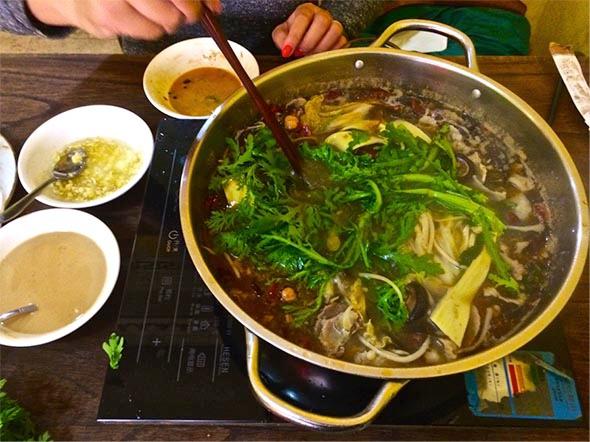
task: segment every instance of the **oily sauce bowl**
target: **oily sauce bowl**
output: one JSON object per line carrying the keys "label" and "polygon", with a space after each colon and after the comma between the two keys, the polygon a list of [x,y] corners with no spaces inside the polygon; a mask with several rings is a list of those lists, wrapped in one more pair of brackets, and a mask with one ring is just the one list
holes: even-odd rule
{"label": "oily sauce bowl", "polygon": [[[218,68],[228,71],[235,76],[229,63],[211,38],[202,37],[182,41],[168,47],[155,56],[150,62],[145,71],[143,79],[143,88],[148,99],[158,110],[167,115],[180,119],[206,119],[212,114],[200,115],[184,115],[173,108],[168,99],[168,93],[175,80],[183,74],[196,68]],[[253,55],[244,47],[230,40],[230,45],[250,78],[256,78],[259,74],[259,66]]]}
{"label": "oily sauce bowl", "polygon": [[69,201],[58,198],[50,186],[35,198],[39,201],[52,207],[69,208],[84,208],[97,206],[116,199],[134,186],[146,172],[152,160],[154,146],[152,133],[148,125],[136,114],[124,108],[108,105],[89,105],[68,110],[53,117],[37,128],[26,140],[20,152],[18,160],[18,176],[26,191],[30,192],[50,176],[56,157],[68,144],[82,139],[98,137],[120,141],[139,155],[140,163],[136,171],[123,186],[112,192],[97,198],[80,201]]}
{"label": "oily sauce bowl", "polygon": [[[107,301],[116,283],[120,268],[120,253],[117,241],[109,228],[96,217],[81,211],[69,209],[47,209],[38,211],[22,216],[0,228],[0,266],[2,261],[9,253],[22,244],[40,235],[59,232],[77,233],[93,241],[103,254],[106,264],[106,270],[102,287],[98,295],[88,310],[82,313],[71,322],[55,330],[37,334],[20,333],[0,325],[0,345],[23,347],[40,345],[59,339],[73,332],[91,319]],[[79,250],[80,254],[84,254],[84,250]],[[59,297],[60,292],[53,295]],[[62,284],[68,284],[67,280]]]}

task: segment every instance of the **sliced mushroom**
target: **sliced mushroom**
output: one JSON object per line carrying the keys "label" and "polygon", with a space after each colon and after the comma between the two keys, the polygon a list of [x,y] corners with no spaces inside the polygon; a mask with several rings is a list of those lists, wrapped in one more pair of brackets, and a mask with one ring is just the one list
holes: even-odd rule
{"label": "sliced mushroom", "polygon": [[481,316],[479,312],[478,308],[473,305],[472,304],[470,318],[467,326],[462,344],[468,346],[472,344],[476,340],[479,331],[481,327]]}
{"label": "sliced mushroom", "polygon": [[480,328],[481,330],[477,339],[474,343],[466,347],[459,349],[457,353],[460,354],[471,352],[479,348],[483,344],[487,337],[489,332],[494,309],[489,306],[486,310],[484,319],[482,324]]}
{"label": "sliced mushroom", "polygon": [[476,189],[488,195],[489,198],[494,201],[501,201],[505,200],[507,195],[505,191],[497,191],[492,189],[488,187],[474,174],[471,178],[471,185]]}

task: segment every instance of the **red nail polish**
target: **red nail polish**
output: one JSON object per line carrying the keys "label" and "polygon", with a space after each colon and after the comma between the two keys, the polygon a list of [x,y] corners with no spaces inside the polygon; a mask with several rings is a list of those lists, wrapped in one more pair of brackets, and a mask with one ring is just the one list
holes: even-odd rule
{"label": "red nail polish", "polygon": [[293,56],[294,55],[296,57],[301,57],[305,55],[305,54],[301,49],[297,48],[294,52]]}
{"label": "red nail polish", "polygon": [[283,58],[287,58],[291,56],[293,51],[293,47],[292,46],[287,44],[288,45],[283,46],[282,51],[281,49],[281,54]]}

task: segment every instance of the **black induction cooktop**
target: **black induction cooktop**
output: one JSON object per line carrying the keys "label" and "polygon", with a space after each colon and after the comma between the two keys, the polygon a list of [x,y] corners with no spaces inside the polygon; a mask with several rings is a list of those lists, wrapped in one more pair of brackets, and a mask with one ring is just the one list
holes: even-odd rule
{"label": "black induction cooktop", "polygon": [[[203,122],[196,120],[163,119],[158,129],[154,157],[147,185],[141,217],[128,270],[116,332],[125,337],[125,351],[119,369],[107,371],[97,419],[103,422],[167,422],[274,425],[282,423],[258,403],[251,391],[245,368],[245,347],[243,326],[224,310],[200,279],[185,248],[180,225],[178,195],[182,170],[188,151]],[[382,381],[334,372],[294,358],[268,344],[261,342],[260,367],[264,383],[281,397],[309,410],[340,416],[352,415],[363,409],[380,386]],[[411,381],[378,417],[373,425],[542,426],[584,426],[585,418],[567,421],[479,417],[474,415],[468,405],[464,374]],[[526,348],[554,353],[559,366],[566,371],[572,369],[564,335],[558,323],[554,323]]]}

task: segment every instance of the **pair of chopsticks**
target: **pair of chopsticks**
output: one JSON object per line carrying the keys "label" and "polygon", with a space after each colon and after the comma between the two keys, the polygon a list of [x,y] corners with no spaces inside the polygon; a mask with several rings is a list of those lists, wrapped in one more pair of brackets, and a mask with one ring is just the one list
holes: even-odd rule
{"label": "pair of chopsticks", "polygon": [[201,23],[205,29],[213,39],[235,72],[262,115],[264,120],[286,156],[295,172],[300,175],[302,170],[300,153],[276,118],[274,114],[242,66],[230,45],[213,13],[204,5]]}

